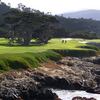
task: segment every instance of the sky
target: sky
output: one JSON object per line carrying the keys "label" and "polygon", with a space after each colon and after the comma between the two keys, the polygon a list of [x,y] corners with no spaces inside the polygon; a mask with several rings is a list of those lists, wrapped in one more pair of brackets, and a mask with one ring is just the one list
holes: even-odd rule
{"label": "sky", "polygon": [[71,12],[83,10],[90,9],[95,9],[100,10],[100,0],[0,0],[3,2],[8,3],[6,4],[11,3],[12,8],[13,7],[17,7],[17,6],[18,3],[22,3],[28,7],[30,7],[38,10],[43,11],[46,13],[47,12],[51,12],[53,14],[60,14],[66,12]]}

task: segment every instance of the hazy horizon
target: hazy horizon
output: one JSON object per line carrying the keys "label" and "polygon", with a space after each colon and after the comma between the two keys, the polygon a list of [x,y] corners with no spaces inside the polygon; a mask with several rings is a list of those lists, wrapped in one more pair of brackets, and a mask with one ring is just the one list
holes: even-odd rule
{"label": "hazy horizon", "polygon": [[2,0],[0,1],[7,3],[5,4],[11,3],[12,8],[13,7],[17,7],[18,3],[22,3],[28,7],[30,7],[34,9],[36,9],[42,11],[46,13],[47,12],[51,12],[53,14],[60,14],[68,12],[68,13],[70,12],[74,12],[84,10],[89,10],[91,9],[96,10],[100,10],[100,1],[98,0],[74,0],[76,1],[70,0]]}

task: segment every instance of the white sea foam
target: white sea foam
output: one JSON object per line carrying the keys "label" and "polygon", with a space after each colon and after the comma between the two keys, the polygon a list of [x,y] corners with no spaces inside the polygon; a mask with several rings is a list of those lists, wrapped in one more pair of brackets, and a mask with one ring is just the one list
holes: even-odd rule
{"label": "white sea foam", "polygon": [[72,98],[77,96],[90,98],[93,97],[97,99],[98,100],[100,100],[100,94],[96,94],[88,93],[84,91],[79,91],[65,90],[56,90],[52,89],[52,91],[58,95],[60,99],[61,98],[63,100],[72,100]]}

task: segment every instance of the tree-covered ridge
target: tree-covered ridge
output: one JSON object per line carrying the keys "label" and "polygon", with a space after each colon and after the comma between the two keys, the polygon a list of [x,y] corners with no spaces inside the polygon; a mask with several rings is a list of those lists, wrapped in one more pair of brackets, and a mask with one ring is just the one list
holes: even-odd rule
{"label": "tree-covered ridge", "polygon": [[0,0],[0,37],[2,37],[7,34],[4,33],[7,33],[6,29],[4,27],[4,23],[5,25],[4,20],[4,14],[11,10],[10,5],[7,6],[5,3]]}
{"label": "tree-covered ridge", "polygon": [[90,36],[88,35],[92,35],[96,37],[96,36],[99,37],[100,37],[100,21],[98,21],[90,19],[86,19],[82,18],[78,19],[74,18],[65,18],[61,16],[56,16],[57,20],[59,20],[59,24],[60,22],[59,26],[63,28],[67,33],[72,33],[70,34],[66,34],[67,37],[68,35],[71,36],[75,36],[76,34],[76,37],[80,35],[81,37],[83,32],[83,35]]}
{"label": "tree-covered ridge", "polygon": [[32,9],[20,3],[19,5],[18,3],[18,8],[11,8],[11,7],[6,5],[6,4],[1,2],[0,7],[2,8],[3,6],[5,10],[0,9],[1,13],[2,12],[0,16],[1,17],[3,18],[1,22],[0,20],[0,37],[4,37],[9,39],[9,44],[11,45],[15,43],[22,45],[29,45],[32,39],[35,39],[39,44],[43,43],[41,44],[47,43],[49,39],[57,37],[61,38],[62,37],[67,37],[84,38],[100,38],[100,21],[96,21],[91,19],[87,19],[79,18],[81,19],[69,18],[65,18],[62,16],[54,16],[48,13],[41,12],[38,10]]}

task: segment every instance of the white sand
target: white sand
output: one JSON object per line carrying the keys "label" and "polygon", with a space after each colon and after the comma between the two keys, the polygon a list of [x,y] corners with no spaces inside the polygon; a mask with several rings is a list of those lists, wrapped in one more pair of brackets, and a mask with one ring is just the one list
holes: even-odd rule
{"label": "white sand", "polygon": [[73,39],[71,38],[63,38],[60,40],[67,40],[68,41]]}

